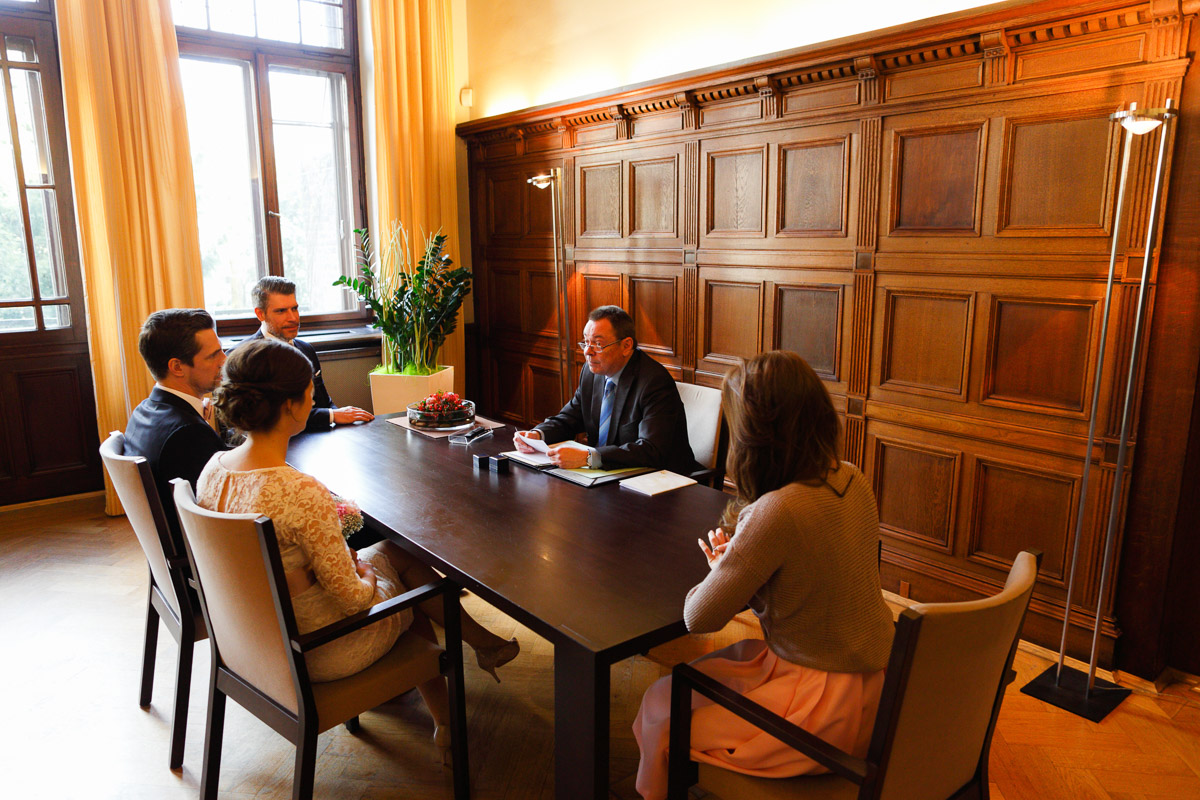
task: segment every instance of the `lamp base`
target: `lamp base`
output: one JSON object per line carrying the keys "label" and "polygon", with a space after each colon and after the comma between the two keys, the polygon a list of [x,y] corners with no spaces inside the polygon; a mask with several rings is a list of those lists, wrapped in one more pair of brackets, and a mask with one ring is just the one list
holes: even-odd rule
{"label": "lamp base", "polygon": [[1055,681],[1057,665],[1051,665],[1047,670],[1021,688],[1021,692],[1094,722],[1100,722],[1130,694],[1131,690],[1096,677],[1090,696],[1087,690],[1087,674],[1064,665],[1059,682]]}

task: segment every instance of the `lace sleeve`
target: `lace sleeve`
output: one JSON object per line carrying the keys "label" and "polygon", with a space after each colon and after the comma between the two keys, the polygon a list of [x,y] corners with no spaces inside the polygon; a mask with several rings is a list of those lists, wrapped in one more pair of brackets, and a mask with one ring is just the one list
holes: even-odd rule
{"label": "lace sleeve", "polygon": [[293,501],[295,512],[293,518],[296,522],[295,541],[308,557],[318,581],[348,616],[373,604],[375,593],[370,584],[358,575],[341,532],[341,527],[332,495],[319,481],[306,475],[300,475]]}

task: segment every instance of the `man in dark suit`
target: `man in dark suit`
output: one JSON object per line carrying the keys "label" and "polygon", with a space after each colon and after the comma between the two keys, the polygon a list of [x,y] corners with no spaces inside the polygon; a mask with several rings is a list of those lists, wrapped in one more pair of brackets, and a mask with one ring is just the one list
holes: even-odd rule
{"label": "man in dark suit", "polygon": [[[633,322],[627,312],[616,306],[600,306],[590,313],[580,344],[587,363],[574,396],[561,411],[522,435],[558,443],[572,438],[586,432],[589,450],[570,447],[551,447],[548,454],[555,463],[564,468],[590,467],[595,468],[649,467],[687,474],[697,468],[689,442],[685,411],[674,381],[664,367],[637,348]],[[533,452],[524,442],[514,438],[518,451]]]}
{"label": "man in dark suit", "polygon": [[339,407],[335,406],[324,384],[317,352],[312,346],[297,337],[300,325],[300,319],[294,283],[284,278],[276,276],[268,276],[259,280],[252,290],[252,299],[255,304],[255,314],[261,322],[260,330],[246,340],[268,337],[282,341],[293,346],[307,357],[313,367],[313,406],[308,419],[306,431],[327,430],[339,424],[348,424],[358,421],[366,422],[373,419],[373,414],[353,406]]}
{"label": "man in dark suit", "polygon": [[139,351],[156,381],[152,393],[135,408],[125,431],[125,450],[127,455],[140,455],[147,459],[174,538],[182,553],[183,544],[170,481],[182,476],[194,485],[212,454],[226,448],[212,423],[212,407],[202,398],[219,384],[224,357],[212,318],[204,309],[170,309],[152,313],[142,327],[139,339]]}

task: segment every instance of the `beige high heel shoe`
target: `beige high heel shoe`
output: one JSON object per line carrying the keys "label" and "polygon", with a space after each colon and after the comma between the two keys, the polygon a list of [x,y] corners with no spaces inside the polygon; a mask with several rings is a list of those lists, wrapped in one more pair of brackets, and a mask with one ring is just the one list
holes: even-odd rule
{"label": "beige high heel shoe", "polygon": [[500,680],[495,670],[511,661],[520,653],[520,645],[515,637],[506,642],[492,647],[478,648],[475,651],[478,666],[483,670],[489,673],[499,684]]}

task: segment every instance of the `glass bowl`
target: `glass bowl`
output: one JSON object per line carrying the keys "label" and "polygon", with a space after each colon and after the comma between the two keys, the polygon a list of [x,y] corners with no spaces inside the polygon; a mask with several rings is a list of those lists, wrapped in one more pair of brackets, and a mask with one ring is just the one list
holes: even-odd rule
{"label": "glass bowl", "polygon": [[419,409],[419,402],[407,405],[407,417],[410,425],[417,428],[433,430],[448,430],[463,427],[474,422],[475,416],[475,406],[472,401],[462,400],[460,409],[454,411],[444,412],[423,411]]}

